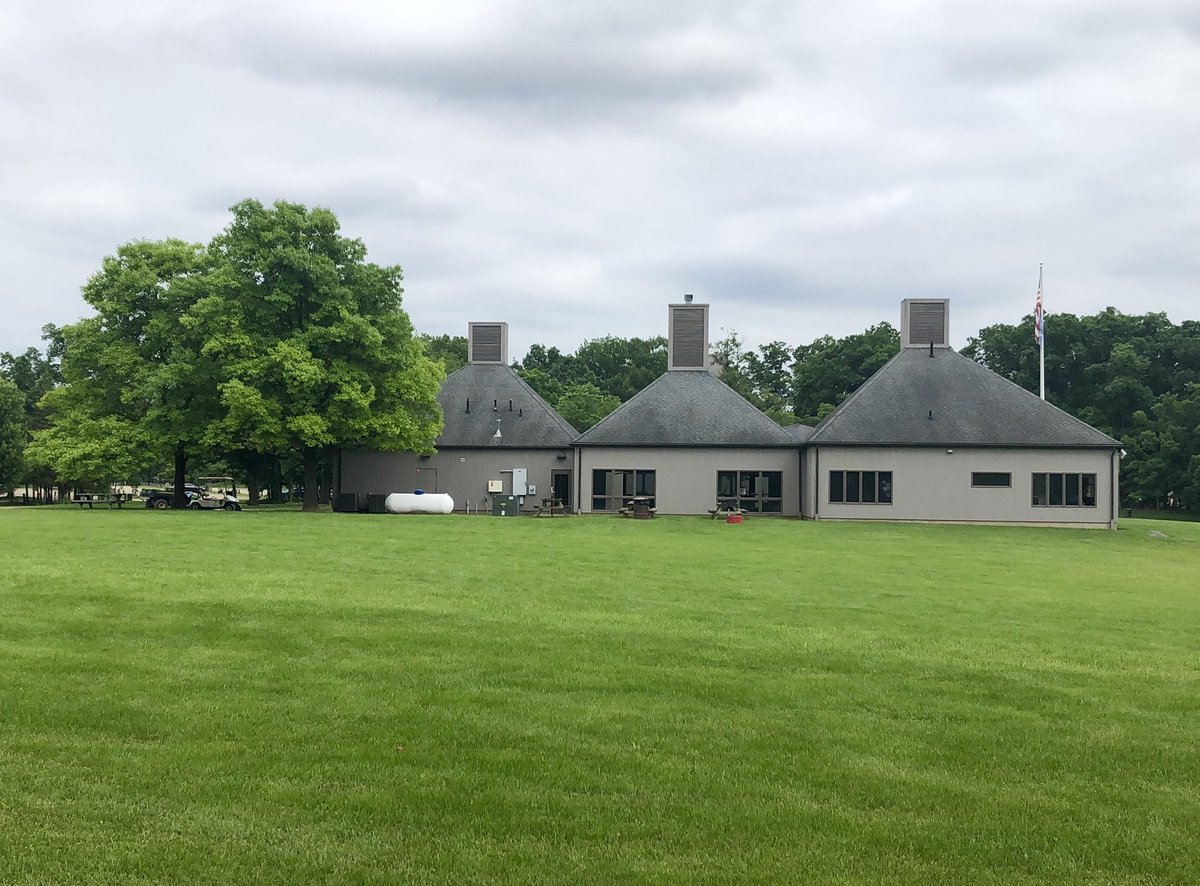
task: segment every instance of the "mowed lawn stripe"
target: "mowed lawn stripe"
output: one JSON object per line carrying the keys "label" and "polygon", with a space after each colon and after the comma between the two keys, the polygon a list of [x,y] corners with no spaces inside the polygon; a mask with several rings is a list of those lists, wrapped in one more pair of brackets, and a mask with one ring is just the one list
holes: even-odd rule
{"label": "mowed lawn stripe", "polygon": [[1170,524],[1166,541],[1147,536],[1155,524],[1128,520],[1120,533],[970,526],[860,525],[753,519],[740,526],[689,518],[513,520],[248,512],[241,515],[51,510],[1,512],[0,637],[0,880],[7,882],[456,882],[485,881],[1176,882],[1198,867],[1200,753],[1194,748],[1200,608],[1194,587],[1200,537],[1195,525]]}

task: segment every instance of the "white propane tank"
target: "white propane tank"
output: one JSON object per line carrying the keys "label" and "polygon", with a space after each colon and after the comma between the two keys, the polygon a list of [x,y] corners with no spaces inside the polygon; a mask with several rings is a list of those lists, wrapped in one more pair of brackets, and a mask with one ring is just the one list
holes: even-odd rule
{"label": "white propane tank", "polygon": [[445,514],[452,514],[454,503],[452,497],[448,494],[430,493],[392,493],[387,496],[384,503],[385,512],[397,514],[412,513]]}

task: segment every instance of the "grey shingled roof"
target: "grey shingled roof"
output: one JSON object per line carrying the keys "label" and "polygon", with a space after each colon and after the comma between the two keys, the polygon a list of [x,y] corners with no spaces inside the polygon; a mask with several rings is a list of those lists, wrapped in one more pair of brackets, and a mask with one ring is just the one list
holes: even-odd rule
{"label": "grey shingled roof", "polygon": [[724,383],[707,372],[697,371],[668,371],[579,437],[577,445],[671,447],[798,446],[795,438]]}
{"label": "grey shingled roof", "polygon": [[796,442],[801,443],[807,442],[814,432],[815,427],[799,423],[784,427],[784,430],[792,436]]}
{"label": "grey shingled roof", "polygon": [[932,359],[927,349],[905,349],[889,361],[818,425],[808,444],[1034,447],[1117,447],[1121,443],[951,349],[936,349]]}
{"label": "grey shingled roof", "polygon": [[[436,443],[439,448],[569,448],[578,432],[564,419],[509,366],[501,364],[470,364],[447,376],[437,396],[444,414],[444,428]],[[493,439],[500,418],[501,441]],[[466,411],[468,397],[470,401],[470,413]]]}

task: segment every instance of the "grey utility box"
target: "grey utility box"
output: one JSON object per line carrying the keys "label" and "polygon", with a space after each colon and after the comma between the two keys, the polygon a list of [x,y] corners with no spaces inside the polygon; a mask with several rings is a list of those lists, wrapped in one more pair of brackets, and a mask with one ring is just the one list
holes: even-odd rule
{"label": "grey utility box", "polygon": [[493,494],[491,498],[493,516],[516,516],[519,512],[520,505],[518,497],[514,495],[505,495]]}

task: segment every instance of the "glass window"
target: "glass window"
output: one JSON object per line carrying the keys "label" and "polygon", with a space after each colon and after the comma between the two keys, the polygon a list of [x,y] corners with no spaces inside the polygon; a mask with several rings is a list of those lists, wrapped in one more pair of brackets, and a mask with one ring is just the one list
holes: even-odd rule
{"label": "glass window", "polygon": [[829,502],[837,503],[892,504],[892,471],[830,471],[830,483]]}
{"label": "glass window", "polygon": [[1032,477],[1032,505],[1036,507],[1095,507],[1097,495],[1096,474],[1062,473],[1034,473]]}
{"label": "glass window", "polygon": [[1051,506],[1061,506],[1063,503],[1063,474],[1048,474],[1050,495],[1049,500]]}
{"label": "glass window", "polygon": [[1065,474],[1065,504],[1068,506],[1079,506],[1079,486],[1080,474]]}
{"label": "glass window", "polygon": [[1081,474],[1082,496],[1082,506],[1091,507],[1096,507],[1096,474]]}
{"label": "glass window", "polygon": [[782,512],[782,471],[718,471],[717,476],[717,493],[718,505],[724,504],[733,505],[748,512],[777,513]]}
{"label": "glass window", "polygon": [[1011,487],[1011,473],[1007,472],[972,472],[971,477],[971,483],[972,487],[1006,488]]}
{"label": "glass window", "polygon": [[656,507],[654,497],[656,489],[655,471],[649,471],[626,469],[594,469],[592,485],[592,510],[616,511],[626,506],[633,497],[650,497],[650,507]]}
{"label": "glass window", "polygon": [[1035,506],[1044,506],[1048,504],[1047,491],[1047,474],[1034,474],[1032,477],[1032,504]]}

